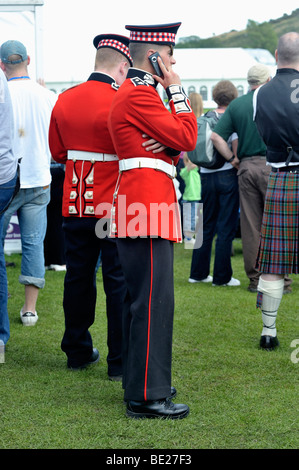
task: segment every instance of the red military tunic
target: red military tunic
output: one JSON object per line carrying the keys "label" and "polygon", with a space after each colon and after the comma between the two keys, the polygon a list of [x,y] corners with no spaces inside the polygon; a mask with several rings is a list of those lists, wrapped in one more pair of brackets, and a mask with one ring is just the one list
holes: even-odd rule
{"label": "red military tunic", "polygon": [[[119,160],[128,160],[134,158],[144,158],[159,159],[171,165],[176,165],[178,161],[178,156],[174,157],[170,155],[169,149],[177,149],[176,156],[181,150],[189,151],[195,148],[197,137],[197,120],[181,87],[173,84],[168,90],[170,101],[171,113],[165,108],[155,87],[155,83],[151,75],[143,71],[131,68],[126,80],[119,90],[112,104],[108,121],[108,125]],[[147,236],[164,238],[173,241],[181,241],[181,227],[177,200],[174,185],[170,176],[163,171],[150,168],[134,168],[121,173],[118,186],[117,196],[114,201],[114,229],[117,237]],[[144,133],[169,148],[157,155],[147,151],[142,146]]]}
{"label": "red military tunic", "polygon": [[99,203],[107,203],[111,207],[114,190],[118,174],[118,161],[80,161],[78,158],[74,161],[66,158],[68,150],[82,151],[96,153],[115,154],[114,146],[107,127],[107,116],[113,99],[116,93],[118,86],[113,78],[105,74],[95,72],[89,77],[88,81],[70,89],[60,95],[52,113],[49,132],[49,145],[54,160],[60,163],[66,163],[66,169],[64,186],[62,214],[66,217],[110,217],[110,214],[103,211],[100,215],[96,209]]}

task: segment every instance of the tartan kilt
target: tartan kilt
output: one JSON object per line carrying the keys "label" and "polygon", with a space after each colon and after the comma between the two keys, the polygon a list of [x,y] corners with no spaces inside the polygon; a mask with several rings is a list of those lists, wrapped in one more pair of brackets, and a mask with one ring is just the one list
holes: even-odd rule
{"label": "tartan kilt", "polygon": [[299,271],[298,253],[299,231],[299,174],[286,172],[274,172],[272,171],[269,176],[268,186],[266,196],[261,231],[260,245],[257,260],[257,267],[261,273],[276,274],[297,274]]}

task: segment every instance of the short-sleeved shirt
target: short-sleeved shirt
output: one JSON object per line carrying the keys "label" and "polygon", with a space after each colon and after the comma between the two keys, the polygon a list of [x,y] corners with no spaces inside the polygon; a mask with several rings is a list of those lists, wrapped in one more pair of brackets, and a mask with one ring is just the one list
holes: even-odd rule
{"label": "short-sleeved shirt", "polygon": [[267,162],[276,167],[284,166],[288,160],[288,164],[298,165],[299,159],[299,128],[298,124],[299,112],[298,90],[299,76],[299,71],[291,68],[282,68],[277,70],[275,77],[263,86],[258,88],[254,96],[254,108],[255,112],[254,117],[259,132],[267,146]]}
{"label": "short-sleeved shirt", "polygon": [[221,136],[226,141],[235,131],[238,135],[238,155],[239,161],[246,157],[251,157],[255,155],[266,155],[266,146],[260,136],[255,123],[253,120],[253,97],[254,91],[252,91],[232,101],[227,108],[221,119],[214,128],[214,132]]}
{"label": "short-sleeved shirt", "polygon": [[48,143],[48,135],[51,113],[54,105],[57,99],[57,95],[33,80],[27,79],[13,80],[8,83],[13,108],[14,124],[14,132],[13,151],[17,158],[22,159],[20,165],[20,179],[21,189],[24,189],[47,186],[51,183],[51,179],[50,166],[51,156]]}

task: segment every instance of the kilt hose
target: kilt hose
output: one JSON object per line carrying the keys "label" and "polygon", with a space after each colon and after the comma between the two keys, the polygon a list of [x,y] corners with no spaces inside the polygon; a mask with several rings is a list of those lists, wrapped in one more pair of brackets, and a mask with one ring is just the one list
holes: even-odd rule
{"label": "kilt hose", "polygon": [[299,174],[287,172],[272,172],[270,173],[266,197],[261,232],[260,245],[257,260],[257,267],[261,273],[274,274],[298,274],[298,269],[299,215]]}

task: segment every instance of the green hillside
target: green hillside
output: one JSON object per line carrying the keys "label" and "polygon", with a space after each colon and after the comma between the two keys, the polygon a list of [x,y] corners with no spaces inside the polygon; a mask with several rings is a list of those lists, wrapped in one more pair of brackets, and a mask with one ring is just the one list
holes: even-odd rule
{"label": "green hillside", "polygon": [[272,19],[267,22],[259,23],[252,19],[249,19],[245,30],[239,31],[234,30],[220,35],[205,39],[202,39],[198,36],[192,36],[181,38],[177,46],[180,48],[196,48],[233,47],[256,48],[263,48],[267,49],[272,53],[274,53],[277,43],[278,38],[284,33],[292,31],[299,31],[299,8],[294,10],[291,15],[284,14],[283,16],[277,19]]}

